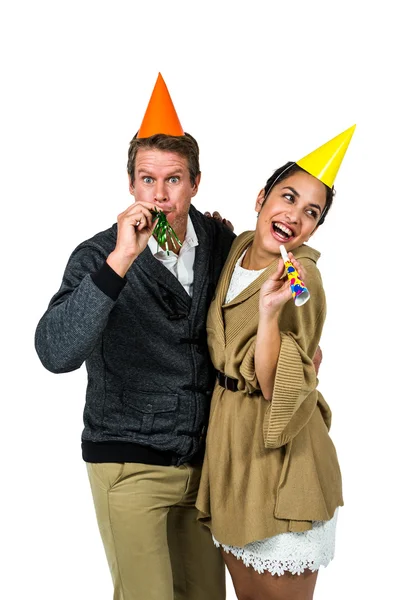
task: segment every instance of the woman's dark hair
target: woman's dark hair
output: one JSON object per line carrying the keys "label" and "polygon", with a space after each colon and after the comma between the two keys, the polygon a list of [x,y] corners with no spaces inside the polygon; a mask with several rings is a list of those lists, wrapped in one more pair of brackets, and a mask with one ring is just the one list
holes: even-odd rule
{"label": "woman's dark hair", "polygon": [[[264,199],[263,204],[264,204],[273,187],[278,183],[284,180],[295,173],[300,171],[307,172],[294,162],[286,162],[286,164],[274,171],[272,175],[267,181],[264,190]],[[331,188],[324,184],[326,189],[326,203],[317,225],[322,225],[329,210],[332,204],[333,198],[335,191],[333,187]]]}

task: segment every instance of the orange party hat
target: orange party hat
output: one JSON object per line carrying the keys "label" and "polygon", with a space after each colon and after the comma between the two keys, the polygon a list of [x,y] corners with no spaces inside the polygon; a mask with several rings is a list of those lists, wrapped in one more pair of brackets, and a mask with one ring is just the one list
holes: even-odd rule
{"label": "orange party hat", "polygon": [[161,74],[159,73],[147,108],[137,136],[139,138],[146,138],[159,133],[174,136],[183,136],[184,132],[178,117],[166,85]]}

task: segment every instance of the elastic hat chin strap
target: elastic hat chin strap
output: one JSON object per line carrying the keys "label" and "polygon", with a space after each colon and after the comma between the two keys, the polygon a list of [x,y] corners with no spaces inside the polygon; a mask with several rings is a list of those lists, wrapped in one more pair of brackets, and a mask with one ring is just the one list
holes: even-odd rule
{"label": "elastic hat chin strap", "polygon": [[[265,195],[264,198],[263,204],[264,204],[270,192],[273,188],[279,181],[285,173],[297,163],[293,162],[287,166],[276,178],[272,183],[269,188],[269,189]],[[320,223],[320,222],[324,217],[328,209],[326,205],[325,205],[317,225]],[[334,188],[332,186],[332,193]],[[259,215],[259,213],[258,212],[257,219]]]}
{"label": "elastic hat chin strap", "polygon": [[292,162],[277,176],[270,186],[268,191],[265,193],[264,200],[263,204],[264,203],[273,187],[277,184],[286,171],[293,167],[294,163],[295,164],[297,163]]}

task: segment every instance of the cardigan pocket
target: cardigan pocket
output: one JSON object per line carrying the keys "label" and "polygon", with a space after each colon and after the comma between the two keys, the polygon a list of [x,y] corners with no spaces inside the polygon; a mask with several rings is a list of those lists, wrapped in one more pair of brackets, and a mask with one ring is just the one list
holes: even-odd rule
{"label": "cardigan pocket", "polygon": [[175,428],[177,419],[178,395],[158,392],[138,392],[130,390],[124,390],[123,395],[123,412],[120,424],[120,434],[127,437],[133,433],[156,434],[172,432]]}

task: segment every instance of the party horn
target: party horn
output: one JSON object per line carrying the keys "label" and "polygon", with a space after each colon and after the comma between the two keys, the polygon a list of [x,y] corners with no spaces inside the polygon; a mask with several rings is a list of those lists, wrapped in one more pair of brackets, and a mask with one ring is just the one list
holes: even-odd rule
{"label": "party horn", "polygon": [[153,209],[155,210],[150,210],[152,217],[152,222],[158,220],[158,221],[153,232],[157,240],[158,246],[161,246],[165,244],[167,255],[169,255],[169,248],[167,236],[169,237],[175,250],[178,244],[181,248],[182,244],[178,237],[173,229],[167,220],[166,214],[161,210]]}
{"label": "party horn", "polygon": [[286,250],[284,246],[280,244],[280,250],[284,263],[286,273],[289,280],[293,298],[296,306],[300,306],[306,303],[310,297],[310,293],[309,291],[301,280],[297,271],[293,264],[290,260]]}

